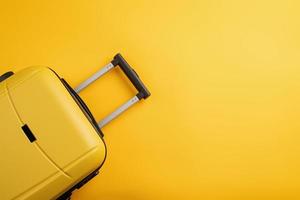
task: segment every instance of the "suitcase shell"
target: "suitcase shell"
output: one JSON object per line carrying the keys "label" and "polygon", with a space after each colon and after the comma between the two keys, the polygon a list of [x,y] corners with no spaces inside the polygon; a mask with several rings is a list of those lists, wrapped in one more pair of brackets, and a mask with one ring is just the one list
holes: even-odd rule
{"label": "suitcase shell", "polygon": [[0,83],[0,91],[1,129],[2,139],[0,142],[0,151],[2,154],[0,158],[1,167],[0,174],[1,179],[0,184],[2,200],[15,199],[54,199],[68,197],[74,188],[79,187],[95,175],[103,163],[106,157],[106,148],[102,135],[88,109],[72,89],[50,69],[46,67],[37,66],[28,68],[13,75]]}

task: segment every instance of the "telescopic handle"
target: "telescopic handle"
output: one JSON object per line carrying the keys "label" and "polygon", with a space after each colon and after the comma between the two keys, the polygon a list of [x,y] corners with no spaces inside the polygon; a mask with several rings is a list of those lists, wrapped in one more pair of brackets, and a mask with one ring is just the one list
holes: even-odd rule
{"label": "telescopic handle", "polygon": [[118,116],[124,112],[126,110],[142,99],[147,99],[150,95],[150,93],[137,74],[130,66],[126,61],[121,55],[122,54],[117,54],[114,58],[112,62],[106,65],[80,84],[74,89],[76,93],[79,93],[88,86],[96,80],[114,68],[114,67],[119,66],[134,86],[138,91],[138,92],[134,97],[130,99],[107,116],[98,123],[99,128],[101,128]]}
{"label": "telescopic handle", "polygon": [[149,91],[141,80],[138,75],[134,70],[126,61],[121,55],[119,52],[114,58],[112,62],[111,63],[115,66],[119,66],[131,82],[138,91],[139,92],[137,96],[140,99],[145,99],[150,96],[150,92]]}

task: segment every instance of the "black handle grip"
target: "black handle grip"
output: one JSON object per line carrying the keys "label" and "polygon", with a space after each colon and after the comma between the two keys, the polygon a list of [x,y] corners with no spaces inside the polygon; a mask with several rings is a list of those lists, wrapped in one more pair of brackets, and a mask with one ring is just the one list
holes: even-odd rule
{"label": "black handle grip", "polygon": [[11,71],[10,71],[8,72],[7,72],[0,76],[0,82],[1,82],[13,75],[15,74]]}
{"label": "black handle grip", "polygon": [[119,66],[129,79],[131,82],[139,92],[139,94],[137,95],[139,99],[145,99],[150,96],[150,93],[139,77],[137,73],[135,72],[133,68],[130,67],[130,66],[122,56],[118,53],[114,58],[114,59],[111,63],[115,66]]}

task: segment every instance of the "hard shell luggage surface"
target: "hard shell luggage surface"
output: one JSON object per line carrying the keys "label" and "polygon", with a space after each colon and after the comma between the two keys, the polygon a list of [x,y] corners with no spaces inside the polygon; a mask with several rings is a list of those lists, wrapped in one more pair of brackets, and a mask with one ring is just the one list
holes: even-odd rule
{"label": "hard shell luggage surface", "polygon": [[[1,199],[5,200],[12,199],[26,199],[30,200],[41,199],[69,199],[72,191],[80,187],[96,175],[106,159],[106,148],[100,128],[141,99],[147,98],[150,94],[137,75],[119,53],[111,63],[81,84],[74,90],[50,68],[39,66],[27,68],[15,74],[8,72],[0,77],[0,90],[1,128],[2,139],[0,143],[0,151],[2,155],[0,159],[1,167],[0,175]],[[119,65],[138,91],[138,94],[97,124],[89,110],[77,93],[117,65]]]}
{"label": "hard shell luggage surface", "polygon": [[[0,173],[2,179],[0,187],[6,189],[1,192],[1,199],[55,199],[66,190],[98,168],[104,160],[106,152],[104,144],[96,131],[63,84],[53,71],[45,67],[32,67],[17,73],[0,84],[1,92],[0,103],[1,109],[5,115],[2,121],[1,132],[5,134],[4,140],[1,140],[1,152],[6,152],[1,157],[2,169]],[[33,136],[34,140],[30,138],[29,134]],[[23,130],[25,126],[27,129]]]}

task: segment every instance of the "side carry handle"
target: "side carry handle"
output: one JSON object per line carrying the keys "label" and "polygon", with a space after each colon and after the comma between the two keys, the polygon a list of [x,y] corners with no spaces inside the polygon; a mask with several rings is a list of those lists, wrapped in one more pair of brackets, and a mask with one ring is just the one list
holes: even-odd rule
{"label": "side carry handle", "polygon": [[89,85],[102,76],[112,69],[117,66],[119,66],[137,90],[138,92],[134,97],[130,99],[98,123],[98,126],[101,128],[118,116],[133,105],[142,99],[146,99],[147,98],[151,95],[149,91],[141,80],[138,75],[134,70],[126,61],[121,55],[122,54],[117,54],[111,62],[99,70],[90,77],[80,84],[74,89],[77,93],[81,92],[84,89]]}

